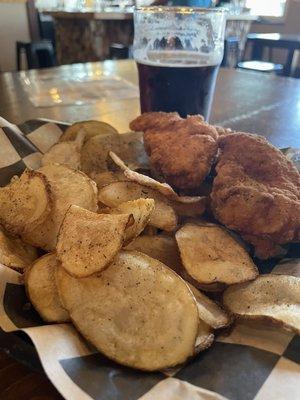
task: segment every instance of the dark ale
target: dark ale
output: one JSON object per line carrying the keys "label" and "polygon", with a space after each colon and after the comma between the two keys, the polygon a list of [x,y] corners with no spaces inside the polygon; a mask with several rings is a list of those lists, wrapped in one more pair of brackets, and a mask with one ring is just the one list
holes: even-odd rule
{"label": "dark ale", "polygon": [[183,117],[195,114],[201,114],[208,120],[215,87],[216,79],[218,71],[218,65],[172,66],[160,66],[151,64],[147,64],[137,61],[139,76],[140,94],[141,112],[156,111],[162,111],[169,112],[176,111]]}

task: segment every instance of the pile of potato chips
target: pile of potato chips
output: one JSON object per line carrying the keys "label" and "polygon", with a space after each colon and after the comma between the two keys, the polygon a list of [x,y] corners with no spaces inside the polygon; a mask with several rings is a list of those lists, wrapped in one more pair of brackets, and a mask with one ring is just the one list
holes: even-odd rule
{"label": "pile of potato chips", "polygon": [[[71,321],[81,334],[103,354],[121,364],[146,371],[161,370],[182,364],[199,352],[211,346],[218,331],[234,322],[234,318],[265,319],[295,332],[300,333],[300,277],[276,274],[260,275],[243,243],[229,231],[203,217],[206,206],[206,197],[179,196],[169,185],[153,180],[143,147],[142,136],[136,133],[119,135],[112,126],[96,121],[74,123],[42,158],[42,167],[35,171],[27,170],[0,191],[0,262],[23,273],[29,299],[44,320],[51,323]],[[39,259],[37,249],[41,249],[46,253]]]}

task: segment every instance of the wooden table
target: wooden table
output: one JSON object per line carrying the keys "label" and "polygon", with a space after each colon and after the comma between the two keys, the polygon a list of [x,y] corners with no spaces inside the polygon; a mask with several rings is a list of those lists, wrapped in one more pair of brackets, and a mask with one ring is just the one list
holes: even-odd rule
{"label": "wooden table", "polygon": [[[292,145],[300,147],[300,80],[259,73],[225,69],[221,69],[218,78],[215,97],[211,117],[211,122],[244,131],[263,134],[276,146],[284,147]],[[35,108],[30,102],[26,93],[23,89],[19,77],[19,73],[5,73],[0,76],[0,115],[15,123],[20,123],[30,119],[43,117],[56,120],[72,122],[77,120],[96,119],[102,120],[112,124],[121,132],[128,130],[128,122],[139,114],[139,102],[138,98],[124,100],[101,102],[80,106],[59,106],[43,108]],[[82,69],[89,72],[117,75],[137,84],[137,76],[135,64],[130,59],[120,61],[106,61],[102,63],[89,63],[80,66],[76,65],[64,66],[56,68],[57,76],[76,76]],[[47,70],[32,71],[37,77],[47,73]]]}
{"label": "wooden table", "polygon": [[300,49],[300,35],[294,34],[284,34],[276,33],[260,34],[252,33],[254,34],[249,34],[247,38],[248,42],[253,43],[252,56],[252,60],[261,60],[263,56],[264,48],[283,48],[288,50],[287,58],[284,65],[283,74],[286,76],[291,76],[293,60],[295,51]]}
{"label": "wooden table", "polygon": [[[219,74],[212,114],[211,121],[238,130],[261,133],[266,136],[275,145],[281,147],[293,146],[300,147],[300,81],[292,78],[285,78],[251,72],[222,69]],[[0,115],[14,123],[19,123],[26,120],[42,117],[58,120],[72,122],[78,120],[94,118],[108,122],[115,126],[120,132],[128,130],[128,122],[139,114],[139,98],[81,106],[60,106],[45,108],[34,108],[28,99],[21,85],[18,73],[5,73],[0,76]],[[34,372],[0,352],[0,400],[27,400],[31,399],[48,400],[61,400],[62,398],[44,375]],[[117,74],[135,83],[137,82],[136,68],[132,61],[109,61],[104,63],[86,64],[82,68],[103,71],[109,74]],[[64,66],[56,69],[58,76],[62,75],[73,76],[79,66]],[[46,71],[33,71],[37,75],[42,75]]]}

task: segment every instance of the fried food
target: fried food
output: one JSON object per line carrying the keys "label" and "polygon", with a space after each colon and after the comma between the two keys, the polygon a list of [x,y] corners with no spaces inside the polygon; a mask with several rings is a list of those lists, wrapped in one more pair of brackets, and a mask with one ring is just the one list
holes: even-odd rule
{"label": "fried food", "polygon": [[185,119],[180,118],[177,113],[173,113],[153,112],[154,113],[145,113],[130,123],[130,128],[134,130],[142,130],[144,133],[144,144],[152,165],[157,172],[163,176],[168,183],[178,189],[182,189],[197,188],[209,173],[216,156],[218,148],[217,144],[218,132],[214,127],[206,123],[200,115],[189,116]]}
{"label": "fried food", "polygon": [[111,208],[117,208],[122,203],[142,198],[147,199],[153,199],[155,202],[155,206],[151,214],[149,224],[163,230],[171,232],[176,229],[178,221],[177,215],[169,200],[159,192],[146,186],[140,185],[134,182],[113,182],[99,190],[98,199],[100,203]]}
{"label": "fried food", "polygon": [[75,139],[73,140],[59,142],[53,145],[43,156],[41,162],[42,166],[43,166],[55,163],[67,165],[71,168],[76,169],[80,169],[81,167],[80,161],[81,155],[81,149],[83,145],[84,135],[83,131],[79,131],[79,132]]}
{"label": "fried food", "polygon": [[39,258],[27,269],[24,277],[26,292],[31,302],[45,322],[64,322],[69,320],[69,316],[67,311],[62,306],[59,298],[55,280],[55,271],[58,266],[58,262],[54,253],[49,253]]}
{"label": "fried food", "polygon": [[29,245],[22,242],[21,239],[11,236],[7,233],[0,229],[0,263],[11,268],[21,272],[25,270],[27,266],[31,264],[38,256],[35,248]]}
{"label": "fried food", "polygon": [[109,167],[108,162],[111,161],[108,155],[110,151],[113,151],[120,155],[123,160],[133,169],[148,168],[148,157],[144,149],[142,135],[140,132],[130,132],[121,135],[113,134],[106,134],[94,136],[88,139],[84,144],[81,151],[81,170],[92,178],[97,174],[108,171]]}
{"label": "fried food", "polygon": [[213,211],[216,218],[229,228],[238,232],[243,238],[254,246],[256,255],[263,260],[278,255],[282,250],[281,245],[291,242],[300,241],[300,174],[289,160],[277,149],[267,142],[267,140],[259,136],[245,133],[234,133],[219,138],[219,145],[221,152],[216,169],[217,175],[213,183],[213,189],[211,195]]}
{"label": "fried food", "polygon": [[297,334],[300,334],[300,278],[292,276],[266,274],[259,276],[255,281],[234,285],[230,287],[224,292],[223,299],[224,306],[233,314],[238,318],[262,320],[273,322],[278,325]]}
{"label": "fried food", "polygon": [[[210,290],[223,289],[225,285],[229,285],[254,279],[258,274],[257,268],[244,248],[223,228],[215,225],[202,226],[191,223],[187,223],[177,231],[175,235],[183,265],[187,274],[186,278],[197,287],[206,290]],[[217,288],[215,284],[219,284]]]}
{"label": "fried food", "polygon": [[83,121],[77,122],[68,127],[65,131],[60,138],[60,142],[77,140],[76,139],[79,133],[84,135],[84,142],[93,137],[98,135],[102,135],[113,134],[118,135],[118,131],[113,127],[109,124],[102,121],[88,120],[90,121]]}
{"label": "fried food", "polygon": [[31,227],[22,233],[21,238],[27,243],[45,250],[51,251],[55,249],[58,233],[66,212],[71,205],[76,205],[87,209],[88,210],[96,212],[98,208],[97,203],[97,188],[95,183],[80,171],[72,169],[62,164],[50,164],[40,168],[36,173],[44,177],[49,183],[49,192],[52,198],[51,207],[46,217],[37,226],[31,223]]}
{"label": "fried food", "polygon": [[[70,276],[62,267],[57,270],[57,281],[59,294],[63,305],[69,312],[74,324],[84,337],[106,356],[124,365],[148,371],[159,370],[181,364],[194,354],[196,341],[199,330],[199,315],[195,298],[184,281],[174,272],[163,264],[141,253],[133,251],[121,251],[110,266],[99,274],[87,278],[79,279]],[[206,335],[201,331],[202,341],[206,341],[211,332],[207,329]]]}
{"label": "fried food", "polygon": [[145,254],[161,262],[173,270],[180,275],[183,268],[180,256],[175,238],[171,236],[163,235],[142,235],[138,237],[125,248],[128,250],[134,250]]}
{"label": "fried food", "polygon": [[120,250],[125,240],[125,232],[131,218],[131,214],[121,214],[117,215],[103,214],[97,214],[80,207],[72,205],[67,212],[61,225],[56,246],[57,257],[64,269],[73,276],[80,278],[86,277],[102,270],[106,268]]}
{"label": "fried food", "polygon": [[125,202],[120,204],[115,208],[109,209],[108,212],[110,214],[130,214],[133,218],[133,223],[125,229],[125,243],[128,244],[140,235],[148,224],[150,220],[151,213],[152,213],[155,207],[155,203],[153,199],[147,199],[141,198],[139,199]]}
{"label": "fried food", "polygon": [[48,216],[53,205],[53,197],[51,192],[49,180],[42,174],[36,171],[25,170],[21,176],[11,181],[10,184],[0,189],[0,224],[10,233],[16,235],[20,235],[27,232],[44,223]]}

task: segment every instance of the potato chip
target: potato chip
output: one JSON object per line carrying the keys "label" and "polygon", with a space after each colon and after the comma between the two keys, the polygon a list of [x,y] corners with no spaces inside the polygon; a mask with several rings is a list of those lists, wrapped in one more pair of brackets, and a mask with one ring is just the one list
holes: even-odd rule
{"label": "potato chip", "polygon": [[57,262],[55,254],[49,253],[36,260],[25,273],[25,285],[27,294],[31,302],[45,322],[64,322],[69,320],[69,314],[62,306],[58,294],[55,279],[55,270],[57,266]]}
{"label": "potato chip", "polygon": [[51,194],[49,182],[45,176],[38,172],[26,170],[20,177],[15,179],[8,185],[0,189],[0,223],[8,232],[19,235],[37,226],[45,221],[50,212],[53,205],[53,199]]}
{"label": "potato chip", "polygon": [[150,218],[155,206],[154,199],[147,199],[141,198],[139,199],[125,202],[120,204],[115,208],[109,210],[109,214],[128,214],[133,216],[134,221],[132,225],[128,226],[125,232],[125,243],[129,243],[138,236],[139,236],[146,226],[148,225]]}
{"label": "potato chip", "polygon": [[45,221],[31,230],[22,235],[24,241],[35,246],[51,251],[55,249],[59,229],[66,212],[72,204],[77,205],[91,211],[97,212],[97,189],[96,184],[83,173],[77,170],[70,169],[69,167],[59,164],[50,164],[37,170],[49,180],[54,200],[53,208]]}
{"label": "potato chip", "polygon": [[196,355],[210,347],[213,343],[214,339],[214,335],[212,331],[212,328],[202,320],[200,318],[199,323],[199,325],[197,338],[196,340],[194,354]]}
{"label": "potato chip", "polygon": [[150,177],[146,175],[137,172],[130,169],[120,157],[112,151],[110,151],[109,155],[114,162],[123,172],[125,177],[129,180],[157,191],[163,195],[168,199],[175,202],[186,204],[203,203],[203,198],[198,196],[193,197],[187,196],[180,196],[173,190],[171,186],[166,183],[161,183]]}
{"label": "potato chip", "polygon": [[234,285],[227,288],[223,295],[223,304],[228,310],[238,318],[252,319],[257,320],[267,320],[294,332],[300,335],[300,278],[291,276],[267,274],[258,276],[254,281]]}
{"label": "potato chip", "polygon": [[155,207],[151,215],[149,224],[166,231],[173,231],[177,225],[177,217],[175,212],[165,197],[158,192],[148,187],[142,186],[133,182],[116,182],[106,186],[99,190],[98,198],[100,202],[111,208],[117,207],[121,203],[132,200],[136,200],[140,198],[152,198],[155,202]]}
{"label": "potato chip", "polygon": [[79,278],[86,277],[102,270],[110,263],[122,246],[125,239],[125,231],[130,221],[130,214],[121,214],[117,215],[103,214],[97,214],[77,206],[71,206],[66,214],[60,229],[56,248],[57,256],[63,267],[69,274]]}
{"label": "potato chip", "polygon": [[74,141],[69,141],[59,142],[53,145],[43,156],[41,162],[42,166],[54,163],[63,164],[75,169],[80,169],[81,165],[80,163],[81,155],[81,150],[83,143],[84,137],[80,131],[78,135]]}
{"label": "potato chip", "polygon": [[100,135],[90,138],[84,145],[81,152],[81,161],[82,171],[91,177],[95,174],[107,171],[111,160],[109,156],[109,151],[112,150],[120,154],[125,161],[130,165],[132,169],[144,168],[148,168],[148,158],[145,152],[143,144],[142,134],[137,132],[130,132],[130,133],[119,135]]}
{"label": "potato chip", "polygon": [[60,142],[67,141],[74,141],[77,137],[79,132],[83,134],[85,141],[86,141],[92,137],[99,135],[118,134],[117,130],[109,124],[102,121],[89,120],[91,121],[83,121],[77,122],[73,124],[69,127],[65,131],[60,138]]}
{"label": "potato chip", "polygon": [[0,263],[6,266],[21,272],[23,270],[37,258],[37,250],[33,247],[24,243],[18,238],[12,237],[5,233],[0,229]]}
{"label": "potato chip", "polygon": [[289,275],[294,276],[300,278],[300,261],[299,257],[294,259],[285,259],[280,262],[272,269],[271,273],[274,274],[285,275]]}
{"label": "potato chip", "polygon": [[98,189],[100,189],[107,185],[111,183],[122,181],[126,181],[126,179],[123,174],[124,173],[113,172],[109,171],[105,171],[94,175],[91,175],[91,178],[96,182]]}
{"label": "potato chip", "polygon": [[62,267],[57,270],[57,282],[60,297],[64,306],[68,311],[73,322],[82,335],[100,351],[109,358],[127,366],[148,371],[160,370],[184,363],[194,352],[199,325],[199,317],[195,299],[185,283],[178,275],[158,261],[138,252],[130,251],[121,251],[109,267],[96,276],[80,279],[72,278]]}
{"label": "potato chip", "polygon": [[181,261],[177,244],[174,237],[163,235],[157,235],[153,236],[147,235],[143,235],[138,237],[131,243],[125,249],[131,250],[135,250],[145,254],[161,262],[175,271],[175,272],[180,273],[183,267]]}
{"label": "potato chip", "polygon": [[218,329],[227,326],[232,322],[229,316],[220,306],[190,284],[188,285],[194,295],[197,302],[199,315],[200,319],[214,329]]}
{"label": "potato chip", "polygon": [[[225,230],[218,226],[205,225],[201,225],[188,223],[178,230],[175,236],[178,244],[183,265],[188,276],[192,278],[192,283],[197,285],[197,287],[212,285],[228,285],[254,279],[258,274],[257,268],[248,254],[240,244]],[[218,286],[214,288],[219,290]]]}

